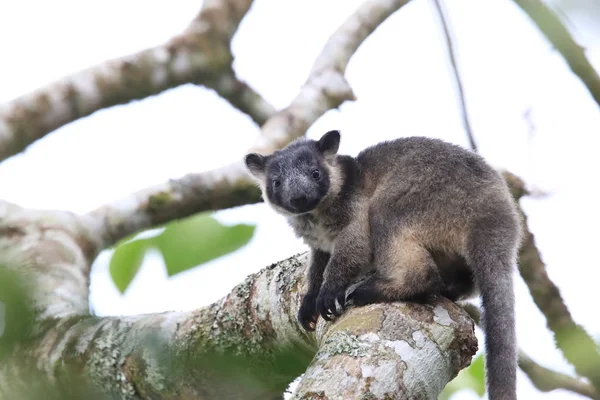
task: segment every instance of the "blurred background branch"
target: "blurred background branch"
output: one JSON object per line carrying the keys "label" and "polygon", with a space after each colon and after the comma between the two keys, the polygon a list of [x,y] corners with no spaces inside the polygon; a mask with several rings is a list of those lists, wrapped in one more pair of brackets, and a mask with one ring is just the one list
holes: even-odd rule
{"label": "blurred background branch", "polygon": [[473,151],[477,151],[477,147],[472,128],[469,118],[468,113],[463,85],[460,75],[457,58],[456,59],[454,41],[452,37],[452,31],[450,27],[449,18],[446,14],[442,0],[432,0],[440,20],[442,28],[446,41],[446,45],[457,89],[457,94],[460,106],[463,124],[469,143],[470,147]]}
{"label": "blurred background branch", "polygon": [[241,111],[249,115],[257,124],[262,125],[276,110],[248,85],[237,78],[232,67],[233,57],[229,46],[239,24],[252,4],[252,0],[209,0],[203,2],[203,7],[198,15],[183,32],[162,45],[120,58],[110,60],[63,78],[16,99],[0,107],[0,161],[22,151],[29,145],[60,127],[101,109],[145,98],[186,83],[195,83],[211,88]]}
{"label": "blurred background branch", "polygon": [[[581,325],[576,323],[561,296],[559,288],[554,284],[548,275],[538,249],[535,245],[534,236],[528,227],[525,233],[525,240],[520,252],[520,269],[521,275],[527,285],[535,303],[546,318],[547,324],[553,333],[557,347],[561,350],[565,357],[575,368],[578,374],[588,378],[600,392],[600,355],[597,344]],[[526,224],[527,218],[523,213],[523,217]]]}
{"label": "blurred background branch", "polygon": [[576,42],[567,28],[555,12],[541,0],[514,0],[517,5],[528,15],[550,42],[562,56],[573,72],[587,88],[590,94],[600,107],[600,77],[587,58],[583,47]]}
{"label": "blurred background branch", "polygon": [[[538,364],[521,349],[519,350],[518,364],[520,368],[529,378],[538,390],[545,392],[562,389],[576,393],[596,400],[600,398],[600,395],[594,386],[580,379],[549,369]],[[477,325],[480,325],[481,316],[481,312],[478,307],[469,303],[465,303],[462,307],[467,312]]]}
{"label": "blurred background branch", "polygon": [[[548,274],[544,263],[534,241],[534,236],[527,225],[527,215],[521,210],[525,231],[524,240],[519,253],[519,269],[521,276],[525,282],[535,303],[546,319],[548,327],[553,332],[557,347],[561,350],[565,357],[575,368],[578,374],[589,379],[596,389],[600,392],[600,353],[597,345],[583,327],[574,321],[569,310],[561,296],[559,288],[553,283]],[[527,193],[523,181],[514,175],[505,173],[514,197],[517,201]]]}

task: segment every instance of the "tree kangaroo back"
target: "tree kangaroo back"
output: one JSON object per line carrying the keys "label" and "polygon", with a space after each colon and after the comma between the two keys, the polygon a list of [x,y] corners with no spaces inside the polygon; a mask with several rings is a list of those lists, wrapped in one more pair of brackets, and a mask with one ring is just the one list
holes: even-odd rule
{"label": "tree kangaroo back", "polygon": [[[318,315],[327,320],[340,315],[348,305],[360,306],[376,302],[421,301],[434,293],[456,301],[480,294],[483,308],[488,395],[491,400],[516,399],[517,350],[515,328],[513,278],[522,233],[519,214],[504,179],[478,155],[460,147],[433,138],[409,137],[380,143],[364,150],[355,157],[337,154],[340,138],[339,131],[329,131],[317,141],[301,139],[270,155],[248,154],[245,159],[247,167],[260,186],[265,201],[286,218],[298,236],[311,247],[307,289],[298,316],[299,321],[306,330],[314,330]],[[364,272],[372,272],[351,292],[349,287]]]}

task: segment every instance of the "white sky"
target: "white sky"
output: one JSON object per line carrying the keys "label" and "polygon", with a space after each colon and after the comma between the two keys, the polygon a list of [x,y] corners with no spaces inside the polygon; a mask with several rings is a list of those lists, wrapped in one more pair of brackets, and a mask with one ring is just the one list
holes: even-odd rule
{"label": "white sky", "polygon": [[[552,195],[548,198],[523,201],[551,278],[558,284],[575,320],[599,337],[600,329],[595,293],[600,275],[600,262],[587,254],[597,243],[600,222],[595,184],[600,166],[596,152],[600,144],[600,110],[582,85],[514,3],[506,0],[473,1],[455,0],[448,4],[471,120],[481,154],[498,167],[507,168]],[[0,198],[28,207],[57,208],[85,212],[138,189],[192,172],[213,168],[242,157],[259,131],[250,120],[207,89],[188,85],[127,105],[104,110],[64,127],[0,165]],[[327,113],[307,133],[315,139],[328,129],[342,129],[341,153],[354,154],[372,143],[401,136],[428,135],[466,146],[467,142],[462,126],[443,39],[431,1],[415,0],[389,19],[362,46],[351,61],[346,74],[359,100]],[[0,104],[64,75],[111,58],[159,44],[183,29],[200,8],[201,1],[161,1],[49,2],[29,1],[0,2]],[[217,213],[227,223],[250,222],[259,224],[252,242],[238,252],[168,279],[159,255],[149,256],[124,297],[113,286],[107,270],[108,252],[102,253],[93,267],[91,305],[99,315],[118,315],[198,308],[219,299],[246,276],[268,264],[305,250],[280,218],[262,204]],[[298,91],[327,38],[361,2],[357,0],[306,1],[256,0],[233,43],[236,71],[278,108],[285,107]],[[564,362],[524,284],[517,279],[518,335],[521,346],[539,363],[563,371],[573,371]],[[576,399],[580,397],[562,392],[539,394],[522,373],[518,374],[520,397],[531,399]],[[592,62],[600,71],[600,47],[589,36],[580,37]],[[529,109],[535,131],[531,136],[524,114]],[[464,391],[454,399],[474,398]]]}

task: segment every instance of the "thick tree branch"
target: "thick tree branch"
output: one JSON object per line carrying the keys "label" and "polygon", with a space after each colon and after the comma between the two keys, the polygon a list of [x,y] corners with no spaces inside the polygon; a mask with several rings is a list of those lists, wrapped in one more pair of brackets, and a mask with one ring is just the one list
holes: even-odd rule
{"label": "thick tree branch", "polygon": [[[521,211],[525,230],[524,239],[519,256],[519,268],[521,276],[526,283],[535,303],[546,318],[549,329],[553,332],[557,346],[562,352],[565,357],[575,368],[578,374],[589,379],[596,388],[600,391],[600,356],[597,346],[585,329],[574,321],[560,294],[559,288],[552,282],[547,273],[539,251],[535,245],[534,236],[527,226],[527,216]],[[523,181],[511,174],[505,174],[517,201],[525,192]]]}
{"label": "thick tree branch", "polygon": [[579,77],[599,106],[600,104],[600,77],[586,57],[584,48],[576,42],[558,16],[541,0],[514,0],[517,5],[528,15],[552,44],[561,54],[575,75]]}
{"label": "thick tree branch", "polygon": [[38,319],[59,318],[74,315],[85,315],[89,313],[88,299],[89,293],[89,275],[91,262],[96,256],[100,243],[97,237],[81,220],[79,216],[66,212],[25,209],[4,201],[0,201],[0,266],[9,265],[26,277],[26,283],[30,286],[35,309],[39,312]]}
{"label": "thick tree branch", "polygon": [[275,109],[246,84],[238,80],[232,69],[233,57],[230,50],[230,42],[240,22],[252,4],[252,0],[205,0],[201,11],[184,32],[158,47],[150,48],[134,54],[110,60],[63,78],[16,99],[0,107],[0,161],[23,150],[29,145],[57,128],[101,109],[145,98],[186,83],[202,84],[217,91],[221,96],[261,125],[274,113]]}
{"label": "thick tree branch", "polygon": [[[429,304],[404,303],[380,304],[350,310],[334,323],[319,322],[316,334],[304,331],[295,319],[304,287],[305,254],[278,263],[250,276],[223,299],[207,307],[191,312],[165,313],[123,318],[72,317],[47,322],[37,334],[37,339],[13,350],[13,359],[0,364],[0,391],[11,398],[33,384],[25,378],[33,371],[59,387],[66,387],[74,371],[82,382],[87,380],[102,390],[123,399],[208,399],[269,398],[282,391],[303,370],[318,352],[293,398],[306,398],[319,393],[329,399],[354,398],[397,398],[408,393],[418,398],[435,398],[452,378],[469,363],[477,348],[473,322],[461,308],[442,297]],[[217,368],[222,357],[235,364]],[[270,371],[266,377],[255,371]]]}
{"label": "thick tree branch", "polygon": [[[537,389],[543,392],[548,392],[554,390],[563,389],[577,393],[593,399],[600,399],[600,394],[592,385],[577,378],[551,370],[538,364],[526,354],[523,350],[519,349],[518,364],[522,371],[526,374]],[[462,306],[467,312],[477,325],[480,325],[481,313],[478,307],[472,304],[467,303]]]}
{"label": "thick tree branch", "polygon": [[[259,190],[249,176],[240,157],[240,161],[208,172],[193,174],[138,192],[93,211],[87,215],[89,223],[102,234],[104,246],[108,246],[133,233],[202,211],[220,209],[258,202],[260,198]],[[407,0],[369,0],[364,3],[330,38],[315,62],[307,80],[298,94],[289,106],[274,115],[263,125],[261,134],[249,151],[267,154],[283,147],[292,141],[304,135],[310,126],[326,112],[337,107],[345,101],[354,99],[354,95],[344,76],[345,70],[352,56],[367,37],[392,14],[408,2]]]}
{"label": "thick tree branch", "polygon": [[[292,399],[372,399],[413,398],[436,399],[448,382],[454,378],[460,370],[470,364],[472,356],[477,349],[477,344],[471,337],[473,327],[472,322],[456,324],[464,318],[454,307],[446,307],[447,303],[455,304],[441,298],[429,307],[412,303],[396,303],[389,305],[377,304],[354,309],[344,314],[331,326],[317,330],[320,341],[320,348],[301,380]],[[465,350],[469,357],[464,357]]]}

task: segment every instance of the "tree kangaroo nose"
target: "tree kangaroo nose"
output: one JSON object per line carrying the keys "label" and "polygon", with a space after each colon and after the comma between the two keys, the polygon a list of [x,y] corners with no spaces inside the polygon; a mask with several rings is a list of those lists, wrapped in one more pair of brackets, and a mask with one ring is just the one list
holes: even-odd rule
{"label": "tree kangaroo nose", "polygon": [[307,196],[303,195],[298,195],[291,198],[290,202],[293,207],[299,207],[304,206],[307,202]]}

